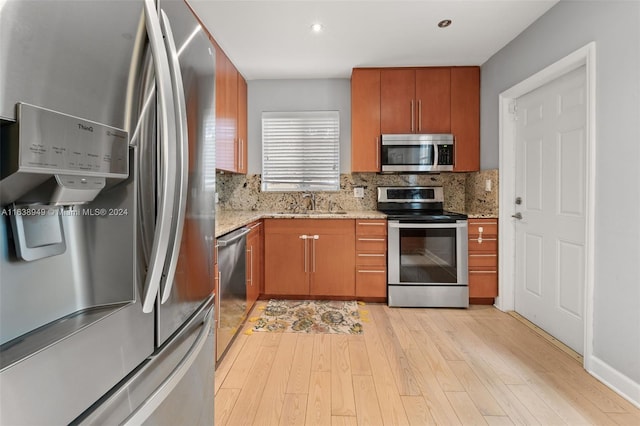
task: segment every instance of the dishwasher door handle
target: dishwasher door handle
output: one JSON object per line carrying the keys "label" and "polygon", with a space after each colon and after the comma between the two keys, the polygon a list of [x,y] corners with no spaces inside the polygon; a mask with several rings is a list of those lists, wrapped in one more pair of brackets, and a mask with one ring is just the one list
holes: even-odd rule
{"label": "dishwasher door handle", "polygon": [[218,246],[223,247],[224,247],[237,240],[248,234],[251,230],[252,229],[247,228],[243,228],[242,232],[234,235],[230,238],[225,240],[226,239],[222,239],[222,237],[217,239]]}

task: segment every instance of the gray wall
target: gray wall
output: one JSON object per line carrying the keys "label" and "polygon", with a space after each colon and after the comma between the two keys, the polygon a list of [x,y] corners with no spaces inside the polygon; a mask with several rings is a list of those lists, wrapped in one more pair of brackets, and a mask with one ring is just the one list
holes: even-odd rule
{"label": "gray wall", "polygon": [[482,65],[481,103],[482,168],[498,167],[498,94],[591,41],[596,41],[596,127],[596,180],[594,335],[594,356],[640,385],[640,276],[640,1],[567,1],[563,0]]}
{"label": "gray wall", "polygon": [[248,82],[248,174],[261,174],[262,166],[262,150],[261,117],[262,112],[273,111],[300,111],[323,110],[338,110],[340,114],[340,167],[341,173],[349,173],[351,160],[351,120],[350,79],[311,79],[307,80],[254,80]]}

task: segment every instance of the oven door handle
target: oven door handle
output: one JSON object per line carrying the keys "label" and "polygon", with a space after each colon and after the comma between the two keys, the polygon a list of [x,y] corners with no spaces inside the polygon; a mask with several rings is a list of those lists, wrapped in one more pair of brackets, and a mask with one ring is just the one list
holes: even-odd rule
{"label": "oven door handle", "polygon": [[395,221],[388,221],[389,228],[397,228],[404,229],[402,228],[427,229],[432,229],[455,228],[467,228],[468,225],[467,221],[458,221],[454,223],[402,223]]}

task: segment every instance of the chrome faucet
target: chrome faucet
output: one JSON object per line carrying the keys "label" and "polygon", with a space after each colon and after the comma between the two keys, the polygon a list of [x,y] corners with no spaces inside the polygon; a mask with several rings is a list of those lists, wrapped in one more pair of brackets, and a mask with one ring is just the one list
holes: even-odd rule
{"label": "chrome faucet", "polygon": [[316,206],[315,194],[311,193],[304,193],[302,197],[303,199],[308,198],[310,198],[311,202],[310,200],[311,207],[310,210],[315,212]]}

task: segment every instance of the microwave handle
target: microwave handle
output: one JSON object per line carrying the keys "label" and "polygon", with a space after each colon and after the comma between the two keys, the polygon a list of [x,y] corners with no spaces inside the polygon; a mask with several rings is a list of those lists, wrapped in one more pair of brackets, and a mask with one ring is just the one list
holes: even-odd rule
{"label": "microwave handle", "polygon": [[440,146],[436,143],[433,144],[434,150],[434,160],[433,162],[434,166],[439,166],[439,149],[437,148]]}

